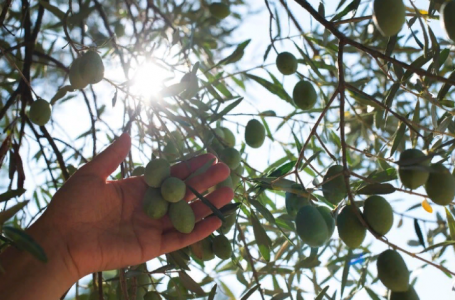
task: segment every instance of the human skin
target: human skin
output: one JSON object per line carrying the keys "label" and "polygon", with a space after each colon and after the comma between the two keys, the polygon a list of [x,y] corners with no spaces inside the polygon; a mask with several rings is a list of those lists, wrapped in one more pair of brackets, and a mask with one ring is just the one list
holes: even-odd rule
{"label": "human skin", "polygon": [[[206,237],[221,226],[221,221],[215,217],[204,218],[212,213],[208,207],[198,200],[191,203],[197,223],[193,231],[189,234],[180,233],[173,228],[168,216],[156,221],[148,218],[142,209],[142,198],[147,188],[142,176],[113,181],[107,181],[108,176],[114,172],[127,155],[131,146],[131,140],[127,134],[123,134],[114,143],[75,173],[54,196],[45,212],[26,232],[42,246],[48,257],[48,263],[41,262],[26,252],[10,247],[0,254],[0,265],[4,270],[0,275],[0,295],[2,300],[32,299],[37,300],[59,299],[74,282],[90,273],[136,265],[192,244]],[[188,180],[187,184],[201,192],[229,177],[229,169],[225,164],[214,162],[207,171]],[[211,160],[215,158],[212,154],[205,154],[173,166],[170,175],[184,179]],[[218,208],[228,204],[233,197],[233,190],[224,186],[206,197]],[[188,189],[185,198],[188,202],[195,197]]]}

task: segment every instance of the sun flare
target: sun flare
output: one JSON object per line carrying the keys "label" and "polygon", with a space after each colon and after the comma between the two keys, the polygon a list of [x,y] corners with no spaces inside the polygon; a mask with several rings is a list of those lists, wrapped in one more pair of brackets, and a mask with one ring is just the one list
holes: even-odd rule
{"label": "sun flare", "polygon": [[159,91],[163,88],[163,83],[165,79],[170,77],[172,74],[168,71],[151,62],[145,62],[144,64],[140,65],[134,73],[131,88],[132,93],[139,96],[144,98],[146,100],[150,100],[150,98],[157,95]]}

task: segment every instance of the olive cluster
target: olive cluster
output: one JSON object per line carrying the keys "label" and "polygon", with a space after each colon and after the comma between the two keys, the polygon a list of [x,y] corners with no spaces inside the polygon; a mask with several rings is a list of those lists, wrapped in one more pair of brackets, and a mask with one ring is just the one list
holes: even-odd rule
{"label": "olive cluster", "polygon": [[[399,33],[406,20],[406,7],[402,0],[374,0],[372,5],[373,9],[373,21],[376,27],[381,34],[386,37],[390,37]],[[445,31],[447,37],[454,41],[455,41],[455,21],[453,17],[455,13],[455,1],[445,1],[440,8],[440,20],[442,29]]]}
{"label": "olive cluster", "polygon": [[398,162],[400,179],[403,186],[412,190],[424,185],[427,195],[435,204],[442,205],[447,205],[451,203],[455,196],[455,178],[445,166],[441,163],[437,163],[431,164],[431,157],[426,156],[423,152],[417,149],[407,149],[401,153],[400,158]]}
{"label": "olive cluster", "polygon": [[[98,53],[92,50],[89,50],[79,57],[75,59],[70,67],[69,78],[71,84],[71,88],[76,89],[83,89],[89,84],[95,84],[101,81],[104,76],[104,65],[102,60]],[[52,107],[50,103],[43,99],[38,99],[31,104],[29,112],[29,117],[30,121],[39,126],[44,126],[50,120],[52,112]]]}
{"label": "olive cluster", "polygon": [[195,215],[190,205],[184,199],[186,192],[186,186],[185,182],[178,178],[171,176],[171,170],[169,162],[165,159],[159,158],[149,162],[145,168],[144,173],[144,180],[149,187],[146,192],[143,199],[143,207],[146,214],[152,219],[159,219],[168,213],[171,222],[176,230],[183,233],[189,233],[193,231],[195,224]]}
{"label": "olive cluster", "polygon": [[[309,110],[313,108],[316,103],[317,99],[317,95],[316,91],[311,82],[305,80],[301,80],[294,86],[293,93],[293,100],[295,105],[299,108],[303,110]],[[298,62],[294,55],[288,52],[280,52],[276,59],[276,65],[279,71],[284,75],[291,75],[297,72]]]}

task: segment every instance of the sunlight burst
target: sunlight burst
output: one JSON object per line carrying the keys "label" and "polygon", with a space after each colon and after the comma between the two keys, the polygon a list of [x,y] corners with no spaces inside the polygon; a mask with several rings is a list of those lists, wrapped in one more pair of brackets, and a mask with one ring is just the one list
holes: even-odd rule
{"label": "sunlight burst", "polygon": [[159,91],[163,88],[163,81],[173,75],[168,71],[162,68],[151,62],[146,62],[138,67],[135,73],[132,81],[131,90],[134,94],[142,97],[147,100],[150,100],[150,98],[157,95]]}

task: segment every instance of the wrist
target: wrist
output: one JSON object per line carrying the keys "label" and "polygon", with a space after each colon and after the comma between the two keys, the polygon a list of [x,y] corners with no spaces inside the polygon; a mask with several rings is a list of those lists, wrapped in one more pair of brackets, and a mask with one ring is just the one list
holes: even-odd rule
{"label": "wrist", "polygon": [[8,247],[4,252],[0,254],[0,264],[4,271],[0,273],[0,294],[4,300],[15,299],[59,299],[63,294],[74,282],[78,280],[78,273],[65,246],[64,241],[55,234],[56,230],[51,226],[47,226],[44,221],[39,220],[26,231],[43,249],[47,256],[48,262],[42,262],[37,259],[27,252],[18,249],[13,246]]}

